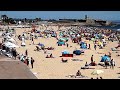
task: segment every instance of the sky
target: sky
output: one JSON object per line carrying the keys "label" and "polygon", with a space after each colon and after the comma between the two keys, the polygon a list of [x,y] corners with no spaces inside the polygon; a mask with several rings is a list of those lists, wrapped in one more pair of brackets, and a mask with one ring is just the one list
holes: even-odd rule
{"label": "sky", "polygon": [[12,18],[28,18],[33,19],[31,18],[35,19],[34,18],[51,19],[61,19],[59,18],[68,19],[83,19],[85,18],[85,14],[86,15],[91,18],[94,19],[110,20],[120,20],[120,11],[0,11],[0,15],[5,14],[9,17]]}

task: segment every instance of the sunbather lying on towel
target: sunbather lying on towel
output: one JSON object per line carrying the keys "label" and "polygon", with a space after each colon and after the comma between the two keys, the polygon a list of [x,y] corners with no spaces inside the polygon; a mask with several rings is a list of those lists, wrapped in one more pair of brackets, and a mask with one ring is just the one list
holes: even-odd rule
{"label": "sunbather lying on towel", "polygon": [[52,47],[49,47],[44,49],[53,50],[55,49]]}
{"label": "sunbather lying on towel", "polygon": [[36,50],[38,51],[42,50],[37,46],[36,45]]}
{"label": "sunbather lying on towel", "polygon": [[49,57],[47,54],[46,58],[54,58],[51,53]]}
{"label": "sunbather lying on towel", "polygon": [[120,50],[117,50],[117,48],[111,48],[112,51],[120,51]]}

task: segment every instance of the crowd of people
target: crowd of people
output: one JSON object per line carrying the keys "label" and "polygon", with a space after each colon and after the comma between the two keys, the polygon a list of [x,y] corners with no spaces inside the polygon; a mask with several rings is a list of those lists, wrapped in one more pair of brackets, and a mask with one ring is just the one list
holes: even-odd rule
{"label": "crowd of people", "polygon": [[[107,44],[105,40],[108,40],[113,42],[116,38],[116,40],[118,39],[119,41],[119,38],[118,38],[116,33],[111,32],[111,30],[105,30],[93,27],[81,27],[83,26],[78,27],[74,27],[70,26],[72,27],[67,29],[68,30],[63,30],[59,32],[59,37],[56,32],[51,30],[42,32],[38,32],[37,30],[32,30],[29,34],[27,33],[29,32],[25,32],[24,31],[22,35],[18,35],[18,38],[21,42],[22,40],[21,46],[25,46],[26,44],[25,45],[25,40],[31,40],[31,45],[32,45],[36,44],[34,43],[34,39],[38,39],[36,38],[41,37],[47,36],[47,38],[54,37],[59,40],[61,38],[67,39],[65,41],[63,40],[65,42],[64,46],[65,44],[68,48],[70,45],[68,43],[69,39],[70,41],[71,39],[72,43],[77,43],[81,46],[83,45],[80,43],[84,42],[85,47],[87,47],[84,49],[91,49],[92,47],[93,46],[89,43],[85,42],[81,39],[85,38],[83,39],[88,40],[93,40],[94,45],[93,47],[95,51],[99,48],[99,49],[103,49]],[[15,48],[10,48],[5,46],[3,43],[5,40],[1,42],[0,45],[1,52],[4,53],[3,51],[5,50],[5,54],[9,52],[14,59],[20,58],[18,59],[23,62],[28,66],[31,64],[32,69],[33,67],[33,65],[35,61],[32,57],[27,57],[29,56],[28,54],[28,50],[25,51],[25,54],[18,54]],[[111,60],[109,62],[107,59],[104,61],[104,65],[106,69],[109,65],[110,67],[110,68],[114,69],[115,63],[114,59],[111,57],[111,53],[109,51],[109,55],[106,56],[109,56]],[[89,66],[96,66],[98,65],[94,59],[94,55],[92,55],[90,59],[91,60],[89,64],[87,63],[89,62],[86,62],[84,67],[82,68],[89,69]],[[43,50],[45,55],[47,51],[46,50],[45,46],[41,46],[41,48],[38,47],[40,46],[36,46],[36,51],[38,51]],[[54,58],[52,54],[51,52],[51,54],[46,56],[46,58]],[[78,69],[78,73],[77,71],[76,76],[81,76],[81,73]],[[47,50],[51,50],[52,48],[52,50],[55,48],[49,47],[48,46]],[[67,62],[67,61],[62,58],[63,63],[64,61]],[[120,47],[119,45],[115,48],[119,48]],[[107,36],[108,38],[105,37]],[[27,36],[28,34],[29,36]]]}

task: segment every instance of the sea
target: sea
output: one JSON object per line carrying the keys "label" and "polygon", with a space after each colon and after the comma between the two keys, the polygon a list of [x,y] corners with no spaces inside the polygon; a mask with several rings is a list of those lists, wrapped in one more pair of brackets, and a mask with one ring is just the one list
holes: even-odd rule
{"label": "sea", "polygon": [[113,30],[115,30],[120,31],[120,20],[114,20],[116,21],[112,21],[112,22],[118,25],[110,26],[95,26],[95,27],[108,29]]}

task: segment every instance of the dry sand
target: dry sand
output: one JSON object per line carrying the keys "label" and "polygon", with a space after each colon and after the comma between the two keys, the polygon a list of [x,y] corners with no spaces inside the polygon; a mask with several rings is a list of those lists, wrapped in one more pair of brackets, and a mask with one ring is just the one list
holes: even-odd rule
{"label": "dry sand", "polygon": [[[105,79],[118,79],[118,78],[120,75],[116,73],[120,73],[120,68],[118,68],[119,66],[120,61],[119,57],[118,57],[115,55],[119,54],[114,51],[113,53],[110,49],[116,46],[117,46],[117,42],[108,42],[107,47],[106,47],[103,49],[97,49],[95,52],[94,48],[91,48],[91,50],[85,50],[85,51],[84,55],[76,56],[75,56],[72,58],[67,58],[69,59],[67,63],[62,63],[61,60],[61,53],[63,50],[67,50],[71,52],[76,48],[78,48],[79,50],[80,46],[78,44],[74,43],[72,43],[70,39],[68,43],[73,47],[71,47],[61,46],[57,46],[56,42],[58,41],[54,38],[47,38],[49,39],[43,38],[39,38],[35,40],[35,44],[42,43],[47,47],[49,46],[49,47],[51,46],[55,48],[55,50],[48,51],[47,53],[52,53],[55,58],[49,59],[51,58],[45,58],[46,54],[45,55],[43,51],[37,52],[38,51],[34,51],[36,45],[28,45],[32,42],[30,40],[26,41],[26,47],[23,47],[17,48],[17,51],[22,54],[23,53],[24,55],[26,48],[28,51],[28,53],[29,57],[33,57],[35,60],[34,67],[32,70],[30,65],[29,67],[30,69],[35,74],[38,79],[72,79],[65,76],[71,75],[69,74],[75,75],[77,71],[78,70],[82,67],[84,66],[86,61],[89,63],[90,63],[91,54],[92,55],[94,55],[94,59],[96,63],[99,63],[101,59],[101,56],[108,53],[110,51],[112,52],[112,57],[115,61],[116,62],[116,66],[115,66],[114,70],[109,68],[110,69],[105,69],[104,67],[98,66],[94,66],[92,67],[96,69],[92,69],[80,70],[82,74],[83,75],[88,77],[83,79],[90,79],[91,77],[95,78],[98,76],[94,75],[91,75],[91,72],[98,69],[98,70],[102,70],[105,72],[101,74],[100,73],[99,77],[102,76],[104,80]],[[25,29],[27,31],[32,29],[28,29],[22,28],[24,29],[17,29],[16,31],[17,35],[22,34],[22,33]],[[72,61],[73,58],[82,60],[84,61]],[[91,44],[91,47],[93,47],[93,42],[91,41],[86,41]],[[54,26],[55,27],[52,27],[53,30],[57,30],[59,28]],[[21,45],[21,41],[17,40],[19,46]],[[96,52],[103,53],[105,54],[99,54]],[[49,28],[51,28],[50,26]],[[83,78],[79,78],[81,79]],[[120,51],[119,53],[120,54]]]}

